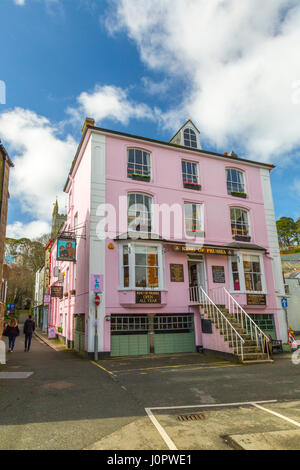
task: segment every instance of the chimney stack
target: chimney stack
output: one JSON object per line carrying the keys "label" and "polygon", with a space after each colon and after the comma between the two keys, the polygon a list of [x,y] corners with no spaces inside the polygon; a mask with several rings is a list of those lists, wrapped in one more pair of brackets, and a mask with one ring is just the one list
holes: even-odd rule
{"label": "chimney stack", "polygon": [[89,126],[94,126],[95,122],[96,121],[92,118],[86,117],[82,130],[82,135],[84,132],[86,127]]}

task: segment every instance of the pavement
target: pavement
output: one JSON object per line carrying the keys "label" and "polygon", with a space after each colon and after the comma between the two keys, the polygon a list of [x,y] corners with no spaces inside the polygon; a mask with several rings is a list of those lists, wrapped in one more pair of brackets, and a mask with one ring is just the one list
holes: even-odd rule
{"label": "pavement", "polygon": [[[24,336],[17,338],[15,352],[7,354],[7,366],[0,366],[0,436],[0,449],[20,450],[39,449],[59,450],[66,449],[107,450],[162,450],[179,449],[183,450],[216,449],[228,450],[239,449],[299,449],[300,413],[300,366],[291,362],[292,353],[274,354],[274,364],[243,365],[232,361],[219,354],[184,354],[137,357],[112,358],[95,362],[81,357],[53,339],[49,341],[45,334],[39,332],[34,336],[30,353],[24,353]],[[10,374],[1,378],[1,373]]]}

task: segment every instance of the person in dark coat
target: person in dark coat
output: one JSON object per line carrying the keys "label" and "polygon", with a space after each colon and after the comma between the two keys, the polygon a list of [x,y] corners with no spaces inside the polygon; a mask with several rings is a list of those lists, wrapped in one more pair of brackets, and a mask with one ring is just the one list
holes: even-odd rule
{"label": "person in dark coat", "polygon": [[32,319],[32,317],[33,316],[29,315],[24,324],[23,333],[24,331],[25,337],[25,351],[29,352],[31,343],[32,335],[35,329],[35,323]]}
{"label": "person in dark coat", "polygon": [[15,341],[16,337],[20,334],[17,322],[17,321],[15,318],[11,320],[10,321],[4,332],[4,336],[7,336],[9,339],[9,352],[13,352],[14,347],[15,345]]}

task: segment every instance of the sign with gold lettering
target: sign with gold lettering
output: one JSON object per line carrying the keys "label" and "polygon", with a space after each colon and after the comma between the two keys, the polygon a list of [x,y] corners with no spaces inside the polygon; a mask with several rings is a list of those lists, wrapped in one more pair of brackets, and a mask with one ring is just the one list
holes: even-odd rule
{"label": "sign with gold lettering", "polygon": [[266,295],[264,294],[247,294],[247,305],[266,305]]}
{"label": "sign with gold lettering", "polygon": [[194,253],[204,254],[219,255],[231,256],[234,255],[234,250],[229,249],[220,247],[200,247],[185,245],[173,245],[173,250],[177,252]]}
{"label": "sign with gold lettering", "polygon": [[170,274],[171,282],[184,282],[184,273],[183,264],[170,264]]}
{"label": "sign with gold lettering", "polygon": [[136,303],[143,304],[160,304],[161,302],[161,292],[159,291],[136,291]]}
{"label": "sign with gold lettering", "polygon": [[54,297],[63,298],[63,286],[59,286],[55,285],[57,286],[51,286],[51,297]]}

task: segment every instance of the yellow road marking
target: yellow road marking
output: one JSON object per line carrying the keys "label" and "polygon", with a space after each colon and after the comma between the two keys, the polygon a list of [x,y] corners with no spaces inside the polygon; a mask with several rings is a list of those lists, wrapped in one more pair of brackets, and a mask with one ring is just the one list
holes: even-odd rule
{"label": "yellow road marking", "polygon": [[113,376],[114,376],[116,375],[112,372],[104,368],[104,367],[93,361],[90,361],[90,362],[98,367],[107,373]]}
{"label": "yellow road marking", "polygon": [[178,365],[170,366],[172,365],[166,366],[162,366],[146,368],[132,369],[123,369],[113,371],[116,373],[125,372],[137,371],[135,372],[147,370],[168,369],[172,369],[186,367],[190,370],[193,369],[193,370],[202,369],[220,368],[231,367],[236,367],[244,365],[242,364],[228,364],[222,363],[220,364],[214,364],[211,366],[194,366],[191,364],[190,366],[185,364],[183,365]]}

